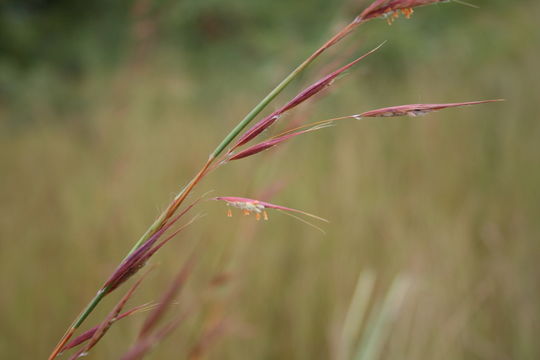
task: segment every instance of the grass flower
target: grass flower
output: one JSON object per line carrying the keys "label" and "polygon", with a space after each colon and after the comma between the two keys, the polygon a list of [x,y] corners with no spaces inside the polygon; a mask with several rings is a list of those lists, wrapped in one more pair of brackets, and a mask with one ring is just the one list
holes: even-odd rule
{"label": "grass flower", "polygon": [[[321,221],[328,222],[328,220],[312,214],[296,209],[290,208],[253,199],[240,197],[216,197],[209,200],[224,201],[229,206],[242,210],[243,214],[246,215],[255,214],[257,220],[261,220],[261,216],[266,220],[268,220],[268,215],[265,209],[273,209],[285,212],[289,212],[298,213]],[[232,216],[232,212],[228,211],[228,217]]]}

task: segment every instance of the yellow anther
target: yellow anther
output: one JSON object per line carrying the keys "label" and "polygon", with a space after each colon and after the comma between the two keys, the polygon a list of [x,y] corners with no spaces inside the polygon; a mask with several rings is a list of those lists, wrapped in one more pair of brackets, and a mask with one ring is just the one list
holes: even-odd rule
{"label": "yellow anther", "polygon": [[392,10],[390,10],[383,14],[384,18],[385,17],[388,24],[388,25],[392,25],[392,24],[399,16],[399,14],[398,10],[394,11]]}
{"label": "yellow anther", "polygon": [[256,213],[255,217],[256,215],[256,220],[259,221],[261,217],[260,213]]}
{"label": "yellow anther", "polygon": [[401,11],[406,18],[409,19],[413,13],[415,11],[411,8],[405,8],[401,10]]}
{"label": "yellow anther", "polygon": [[232,217],[232,213],[231,209],[228,209],[227,211],[227,215],[228,217]]}
{"label": "yellow anther", "polygon": [[245,216],[246,216],[250,215],[250,211],[249,211],[245,209],[244,208],[243,213]]}
{"label": "yellow anther", "polygon": [[268,215],[266,211],[263,211],[263,216],[264,220],[268,220]]}

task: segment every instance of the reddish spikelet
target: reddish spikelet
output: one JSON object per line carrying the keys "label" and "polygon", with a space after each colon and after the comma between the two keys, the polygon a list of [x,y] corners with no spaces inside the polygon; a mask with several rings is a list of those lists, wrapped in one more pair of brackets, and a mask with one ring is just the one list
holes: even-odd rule
{"label": "reddish spikelet", "polygon": [[121,358],[121,360],[138,360],[143,359],[147,352],[151,350],[151,348],[155,346],[176,329],[184,320],[187,317],[188,313],[186,313],[181,316],[165,325],[163,327],[156,331],[156,333],[150,336],[144,338],[140,340],[125,354]]}
{"label": "reddish spikelet", "polygon": [[287,111],[297,106],[321,91],[328,86],[340,75],[344,72],[349,69],[356,64],[379,49],[383,44],[381,44],[367,53],[358,58],[350,63],[331,73],[321,79],[302,91],[294,98],[287,104],[282,108],[282,112]]}
{"label": "reddish spikelet", "polygon": [[339,69],[327,75],[302,91],[284,106],[261,120],[249,129],[239,138],[237,142],[232,148],[233,150],[245,144],[254,138],[273,124],[286,112],[301,104],[327,87],[341,74],[353,66],[357,63],[377,50],[383,45],[379,45],[379,46]]}
{"label": "reddish spikelet", "polygon": [[69,343],[63,347],[60,353],[60,354],[65,351],[75,347],[87,341],[93,337],[101,325],[102,324],[100,324],[87,331],[77,337]]}
{"label": "reddish spikelet", "polygon": [[122,360],[135,360],[142,359],[147,352],[175,329],[187,316],[188,311],[175,320],[156,330],[155,328],[185,283],[193,267],[194,259],[192,256],[182,268],[171,285],[162,297],[159,304],[147,318],[144,323],[139,334],[137,341],[127,353],[122,358]]}
{"label": "reddish spikelet", "polygon": [[466,102],[438,104],[413,104],[397,106],[382,108],[366,112],[355,116],[356,118],[371,117],[387,117],[404,116],[406,115],[414,117],[423,115],[427,113],[444,109],[454,107],[468,106],[486,103],[505,101],[501,99],[497,99],[495,100],[490,100]]}
{"label": "reddish spikelet", "polygon": [[158,305],[147,318],[144,323],[139,334],[139,338],[142,338],[148,335],[157,324],[182,288],[191,272],[194,264],[194,259],[192,256],[186,263],[174,280],[169,288],[161,298]]}
{"label": "reddish spikelet", "polygon": [[233,274],[225,272],[223,273],[218,273],[217,275],[213,276],[211,280],[210,281],[210,286],[215,287],[219,287],[225,285],[230,282],[233,277]]}
{"label": "reddish spikelet", "polygon": [[175,236],[190,223],[186,224],[155,246],[154,245],[169,228],[176,223],[179,219],[193,208],[198,201],[197,200],[166,224],[145,242],[125,260],[123,261],[104,284],[102,289],[107,289],[107,294],[113,291],[135,274],[144,266],[152,255]]}
{"label": "reddish spikelet", "polygon": [[407,18],[413,13],[413,8],[447,1],[448,0],[376,0],[358,16],[359,21],[365,21],[380,17],[384,17],[389,19],[389,23],[400,14],[398,12],[400,9]]}
{"label": "reddish spikelet", "polygon": [[[62,352],[68,350],[77,346],[83,343],[92,338],[100,326],[101,325],[96,325],[96,326],[88,330],[77,337],[63,347]],[[112,319],[112,323],[122,319],[135,314],[141,311],[148,309],[149,305],[147,304],[143,304],[123,313]]]}
{"label": "reddish spikelet", "polygon": [[135,274],[144,266],[148,258],[148,254],[152,247],[168,228],[169,227],[164,227],[157,232],[151,237],[139,248],[129,256],[126,260],[122,262],[105,283],[103,287],[109,293],[113,291]]}
{"label": "reddish spikelet", "polygon": [[264,141],[258,144],[252,146],[229,157],[228,160],[237,160],[254,155],[261,152],[280,144],[281,143],[299,135],[321,129],[328,126],[323,125],[321,126],[317,126],[306,130],[300,131],[277,137]]}
{"label": "reddish spikelet", "polygon": [[249,129],[241,136],[237,142],[232,148],[232,151],[240,146],[245,144],[254,138],[265,130],[278,120],[283,112],[282,109],[279,109],[274,112],[261,120]]}
{"label": "reddish spikelet", "polygon": [[121,299],[113,309],[106,317],[103,321],[95,330],[92,335],[88,340],[87,344],[77,352],[70,357],[70,360],[74,360],[84,355],[96,345],[106,333],[114,322],[118,319],[120,313],[127,302],[131,297],[139,286],[145,277],[146,276],[142,276],[128,291]]}

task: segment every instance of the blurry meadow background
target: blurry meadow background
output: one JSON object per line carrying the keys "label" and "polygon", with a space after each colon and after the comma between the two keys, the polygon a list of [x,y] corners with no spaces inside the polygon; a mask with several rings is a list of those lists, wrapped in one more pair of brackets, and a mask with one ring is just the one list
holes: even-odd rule
{"label": "blurry meadow background", "polygon": [[[387,118],[345,121],[330,129],[298,138],[281,148],[224,167],[207,178],[197,191],[215,190],[213,195],[256,197],[271,193],[273,203],[305,210],[329,219],[325,235],[287,216],[270,211],[270,220],[258,222],[235,211],[231,220],[223,203],[205,202],[200,208],[206,215],[169,244],[151,262],[157,265],[130,304],[157,300],[190,253],[196,252],[197,265],[173,313],[195,308],[187,321],[149,356],[155,359],[184,358],[208,327],[224,318],[224,332],[207,346],[206,359],[538,359],[540,323],[540,107],[540,38],[538,1],[475,0],[476,9],[453,3],[419,8],[409,21],[401,17],[390,27],[382,20],[370,21],[330,51],[269,107],[271,111],[331,69],[387,40],[384,48],[360,63],[325,94],[288,114],[290,121],[314,121],[393,105],[506,98],[506,102],[438,112],[419,118]],[[361,0],[231,0],[33,1],[0,2],[0,337],[1,359],[46,358],[62,333],[142,233],[206,159],[218,142],[271,88],[333,33],[369,4]],[[140,314],[117,323],[89,358],[116,359],[130,347],[145,316]],[[405,279],[408,287],[400,306],[394,306],[375,329],[361,319],[363,311],[377,319],[378,310],[397,279]],[[82,328],[98,323],[119,297],[120,292],[107,298]],[[363,310],[360,315],[347,315],[355,289]],[[225,283],[218,288],[207,285],[216,274]]]}

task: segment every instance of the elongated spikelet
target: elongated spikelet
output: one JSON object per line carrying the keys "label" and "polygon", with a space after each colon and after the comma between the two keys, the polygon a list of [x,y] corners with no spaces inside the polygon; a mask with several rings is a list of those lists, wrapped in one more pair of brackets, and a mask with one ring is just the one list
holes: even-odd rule
{"label": "elongated spikelet", "polygon": [[413,104],[389,107],[373,110],[356,115],[357,118],[372,117],[392,117],[409,115],[413,117],[423,115],[430,112],[441,110],[448,108],[456,107],[469,106],[487,103],[505,101],[502,99],[497,99],[493,100],[488,100],[467,102],[432,104]]}

